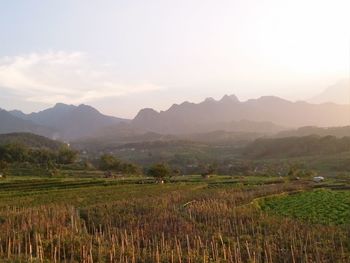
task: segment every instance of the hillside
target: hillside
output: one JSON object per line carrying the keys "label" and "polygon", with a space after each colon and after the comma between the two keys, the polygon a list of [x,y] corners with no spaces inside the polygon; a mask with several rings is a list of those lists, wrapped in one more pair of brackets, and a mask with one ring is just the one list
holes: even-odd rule
{"label": "hillside", "polygon": [[200,143],[216,145],[221,145],[242,146],[258,138],[264,137],[265,133],[253,132],[229,132],[221,130],[205,133],[180,134],[176,135],[155,133],[156,132],[145,132],[129,129],[127,125],[122,129],[112,129],[103,136],[101,135],[96,137],[73,141],[71,144],[75,148],[92,152],[109,151],[126,144],[131,143],[142,144],[148,142],[175,142],[184,141],[192,143]]}
{"label": "hillside", "polygon": [[307,127],[303,127],[293,130],[291,130],[283,131],[277,134],[276,137],[299,137],[311,135],[326,136],[334,136],[339,138],[343,137],[350,136],[350,126],[336,127],[329,127],[325,128],[319,127],[309,126],[305,126]]}
{"label": "hillside", "polygon": [[32,148],[46,148],[54,150],[57,150],[64,145],[63,143],[58,141],[52,140],[43,136],[41,136],[29,133],[10,133],[8,134],[1,134],[0,137],[0,145],[10,144],[17,143]]}
{"label": "hillside", "polygon": [[3,134],[15,132],[28,132],[46,136],[50,137],[54,132],[55,131],[51,128],[46,127],[36,124],[29,120],[24,120],[15,116],[14,116],[8,112],[0,109],[0,134]]}
{"label": "hillside", "polygon": [[36,113],[26,114],[19,111],[12,111],[11,113],[16,117],[31,121],[36,124],[51,128],[57,131],[54,135],[54,137],[66,140],[72,140],[80,138],[92,136],[98,131],[103,128],[117,124],[121,122],[126,122],[129,120],[108,116],[102,114],[93,107],[83,104],[78,106],[62,104],[63,103],[58,103],[53,107]]}
{"label": "hillside", "polygon": [[319,155],[328,155],[350,151],[350,137],[337,138],[333,136],[325,136],[323,137],[314,135],[314,136],[295,137],[279,138],[275,139],[267,138],[258,139],[251,143],[244,149],[243,154],[245,157],[252,158],[285,158],[306,156]]}
{"label": "hillside", "polygon": [[333,85],[327,88],[322,92],[309,100],[312,103],[322,103],[331,102],[341,104],[349,104],[350,100],[350,92],[349,94],[350,83],[348,79],[344,79],[344,80],[339,81]]}
{"label": "hillside", "polygon": [[[135,127],[145,130],[161,133],[173,134],[194,133],[210,132],[215,130],[238,131],[259,131],[269,133],[279,132],[286,129],[285,127],[297,127],[314,125],[323,127],[328,126],[340,126],[348,124],[349,120],[349,105],[338,105],[330,103],[324,104],[312,104],[305,102],[293,102],[276,97],[271,96],[267,96],[242,102],[237,99],[234,95],[229,96],[225,95],[221,100],[208,99],[198,104],[186,102],[179,105],[175,104],[167,110],[159,112],[152,109],[145,109],[141,110],[131,123]],[[242,123],[242,119],[248,121],[249,125]]]}

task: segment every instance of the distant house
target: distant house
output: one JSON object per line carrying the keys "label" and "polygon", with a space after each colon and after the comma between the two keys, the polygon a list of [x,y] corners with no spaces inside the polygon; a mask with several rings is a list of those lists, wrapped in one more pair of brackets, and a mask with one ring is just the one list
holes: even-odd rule
{"label": "distant house", "polygon": [[315,176],[317,177],[313,177],[313,181],[318,183],[323,181],[326,179],[324,177],[320,176]]}

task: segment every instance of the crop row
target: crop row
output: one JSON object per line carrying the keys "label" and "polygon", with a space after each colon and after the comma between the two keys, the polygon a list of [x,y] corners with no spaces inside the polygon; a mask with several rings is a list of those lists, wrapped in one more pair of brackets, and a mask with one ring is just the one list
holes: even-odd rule
{"label": "crop row", "polygon": [[6,260],[69,262],[281,262],[350,262],[350,252],[349,233],[347,229],[335,226],[319,225],[304,223],[290,219],[271,216],[251,206],[244,205],[259,197],[301,189],[299,185],[266,185],[254,188],[208,188],[202,185],[159,185],[139,186],[133,185],[117,186],[100,199],[101,191],[88,191],[89,197],[96,200],[94,205],[76,207],[70,202],[63,204],[48,203],[40,206],[16,208],[11,206],[0,211],[0,259]]}

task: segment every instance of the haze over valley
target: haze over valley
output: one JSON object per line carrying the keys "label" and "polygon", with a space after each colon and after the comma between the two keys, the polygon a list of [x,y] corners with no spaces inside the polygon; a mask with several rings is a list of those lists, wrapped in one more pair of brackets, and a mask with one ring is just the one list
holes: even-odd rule
{"label": "haze over valley", "polygon": [[[26,114],[19,110],[6,111],[2,110],[0,119],[3,124],[0,128],[0,133],[21,132],[30,132],[56,139],[71,141],[96,137],[111,137],[121,135],[130,137],[151,132],[161,135],[180,135],[206,133],[218,131],[244,133],[257,133],[261,135],[274,135],[282,131],[300,128],[304,126],[329,127],[347,126],[350,121],[349,113],[350,109],[349,104],[339,104],[328,102],[316,103],[301,101],[290,101],[274,96],[266,96],[241,102],[235,95],[225,95],[220,99],[207,98],[199,103],[184,102],[179,104],[174,104],[165,111],[157,111],[151,108],[141,109],[133,119],[122,118],[104,115],[93,107],[83,104],[77,106],[59,103],[50,108],[37,112]],[[319,96],[319,98],[328,93],[338,94],[340,88],[336,85],[329,88]],[[347,86],[342,86],[344,93]]]}

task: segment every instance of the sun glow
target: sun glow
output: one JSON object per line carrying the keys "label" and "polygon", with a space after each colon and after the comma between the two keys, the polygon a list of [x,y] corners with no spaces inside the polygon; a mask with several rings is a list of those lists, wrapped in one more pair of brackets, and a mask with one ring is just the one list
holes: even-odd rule
{"label": "sun glow", "polygon": [[284,72],[295,73],[312,77],[334,77],[347,76],[349,71],[350,27],[350,18],[349,14],[350,8],[350,1],[343,0],[333,1],[303,1],[297,0],[286,3],[285,1],[275,1],[274,8],[270,9],[264,16],[259,27],[259,32],[258,45],[265,58],[275,65],[280,66]]}

